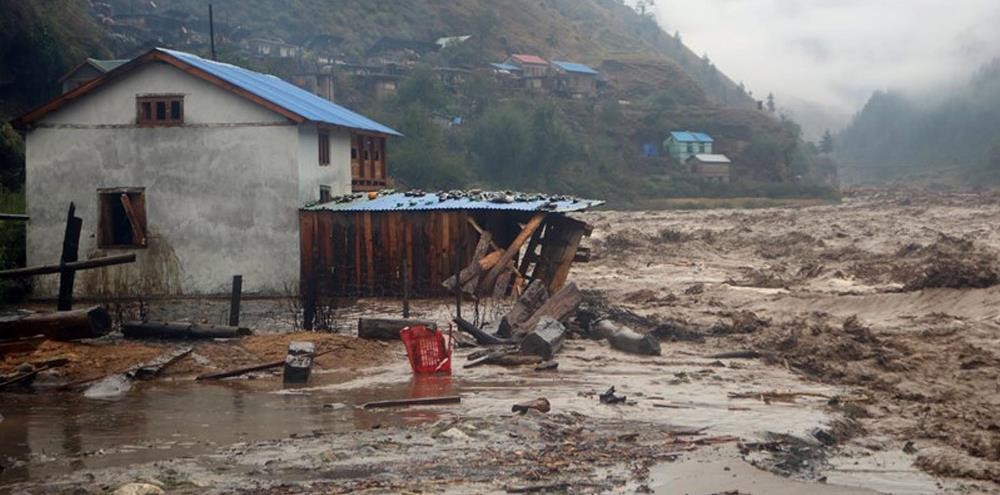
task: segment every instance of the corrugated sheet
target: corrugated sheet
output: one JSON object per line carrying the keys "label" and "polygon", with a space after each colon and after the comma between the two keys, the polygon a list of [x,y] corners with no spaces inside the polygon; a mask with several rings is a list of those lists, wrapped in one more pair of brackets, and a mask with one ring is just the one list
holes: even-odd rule
{"label": "corrugated sheet", "polygon": [[727,164],[732,162],[726,155],[720,154],[697,154],[693,156],[698,160],[704,163],[720,163]]}
{"label": "corrugated sheet", "polygon": [[596,75],[600,73],[598,71],[584,64],[562,61],[553,61],[551,63],[559,68],[568,72],[581,73],[579,74]]}
{"label": "corrugated sheet", "polygon": [[521,63],[530,64],[544,65],[548,65],[546,60],[536,55],[524,54],[515,54],[510,57]]}
{"label": "corrugated sheet", "polygon": [[310,211],[372,212],[385,211],[430,211],[453,210],[489,210],[566,212],[579,211],[604,204],[604,201],[583,199],[566,196],[551,196],[532,194],[494,192],[472,193],[422,193],[416,194],[395,192],[388,194],[380,194],[376,199],[368,199],[367,195],[354,195],[327,203],[308,206],[302,209]]}
{"label": "corrugated sheet", "polygon": [[497,69],[509,71],[509,72],[520,71],[520,67],[511,64],[497,63],[491,63],[490,65]]}
{"label": "corrugated sheet", "polygon": [[714,140],[707,134],[699,132],[683,131],[674,131],[670,133],[676,142],[713,142]]}
{"label": "corrugated sheet", "polygon": [[397,136],[402,136],[399,132],[284,81],[277,77],[256,72],[233,65],[204,59],[189,53],[159,48],[157,50],[169,55],[184,63],[202,70],[302,117],[310,121],[361,130]]}

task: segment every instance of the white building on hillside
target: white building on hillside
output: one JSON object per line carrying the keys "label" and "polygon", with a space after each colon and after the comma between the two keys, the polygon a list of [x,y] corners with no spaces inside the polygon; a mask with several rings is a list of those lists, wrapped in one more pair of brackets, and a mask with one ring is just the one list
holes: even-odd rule
{"label": "white building on hillside", "polygon": [[[226,292],[232,275],[241,274],[248,293],[277,294],[297,285],[299,274],[299,207],[326,197],[382,187],[386,184],[385,140],[398,132],[274,77],[186,53],[156,48],[68,92],[12,122],[26,137],[26,193],[28,206],[27,259],[29,267],[59,261],[67,207],[73,201],[83,222],[79,259],[134,252],[138,262],[77,273],[76,295],[97,297],[103,294],[194,295]],[[57,275],[36,278],[36,295],[53,295],[57,290]]]}

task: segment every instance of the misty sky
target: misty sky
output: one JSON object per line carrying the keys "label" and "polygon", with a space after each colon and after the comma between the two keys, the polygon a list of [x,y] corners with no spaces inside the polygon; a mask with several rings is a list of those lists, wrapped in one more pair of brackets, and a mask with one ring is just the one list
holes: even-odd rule
{"label": "misty sky", "polygon": [[738,81],[742,80],[759,100],[773,90],[779,104],[797,99],[808,100],[830,106],[845,114],[853,114],[875,89],[893,88],[919,91],[940,85],[961,83],[982,63],[1000,54],[1000,0],[656,0],[657,18],[668,32],[680,31],[683,41],[699,54],[706,53],[721,70]]}

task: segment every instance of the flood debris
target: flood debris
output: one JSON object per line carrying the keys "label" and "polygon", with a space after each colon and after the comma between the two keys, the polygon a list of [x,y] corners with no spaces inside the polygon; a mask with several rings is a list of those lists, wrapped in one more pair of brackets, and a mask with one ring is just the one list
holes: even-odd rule
{"label": "flood debris", "polygon": [[54,340],[67,341],[102,337],[111,331],[112,319],[110,313],[104,308],[95,306],[86,309],[21,315],[6,319],[0,320],[0,339],[23,339],[41,335]]}
{"label": "flood debris", "polygon": [[234,326],[208,325],[183,322],[127,321],[122,326],[122,333],[126,338],[137,339],[193,340],[200,339],[222,339],[237,338],[252,335],[250,328]]}
{"label": "flood debris", "polygon": [[315,344],[311,342],[298,341],[294,341],[289,343],[287,356],[284,364],[283,383],[288,384],[303,384],[308,382],[311,372],[315,350]]}
{"label": "flood debris", "polygon": [[626,396],[619,396],[615,395],[615,387],[611,386],[608,390],[603,393],[599,395],[599,401],[603,404],[617,404],[626,402]]}
{"label": "flood debris", "polygon": [[90,398],[111,398],[125,393],[132,389],[134,381],[151,379],[159,375],[166,369],[191,353],[194,348],[184,347],[164,353],[152,360],[135,366],[122,372],[109,375],[97,381],[88,387],[84,392],[84,396]]}
{"label": "flood debris", "polygon": [[438,327],[436,323],[428,320],[410,319],[374,318],[366,317],[358,318],[358,338],[377,340],[400,340],[400,332],[403,328],[410,327],[422,326],[435,331]]}
{"label": "flood debris", "polygon": [[[206,380],[216,380],[234,377],[260,371],[264,371],[281,367],[286,365],[287,357],[277,361],[268,362],[224,371],[198,375],[195,379],[199,381]],[[331,353],[335,349],[328,349],[323,351],[314,353],[309,356],[312,359]]]}
{"label": "flood debris", "polygon": [[542,413],[546,413],[550,411],[550,402],[544,396],[531,401],[519,403],[512,406],[512,412],[523,414],[527,413],[528,410],[536,410]]}
{"label": "flood debris", "polygon": [[592,325],[591,332],[595,337],[606,339],[613,348],[632,354],[647,355],[661,355],[660,343],[656,337],[650,334],[643,335],[624,325],[620,325],[604,318]]}
{"label": "flood debris", "polygon": [[520,352],[524,354],[531,354],[539,356],[549,361],[561,348],[566,335],[566,329],[564,325],[557,320],[551,317],[545,316],[540,319],[533,330],[521,339]]}
{"label": "flood debris", "polygon": [[23,386],[29,386],[39,373],[66,365],[70,361],[65,358],[59,358],[36,364],[30,363],[24,363],[13,376],[0,376],[0,390],[12,385]]}
{"label": "flood debris", "polygon": [[428,397],[405,399],[388,400],[369,402],[362,405],[362,409],[375,409],[380,408],[403,407],[426,405],[436,405],[455,404],[461,402],[461,396],[455,395],[450,396]]}
{"label": "flood debris", "polygon": [[507,345],[516,342],[512,339],[499,337],[480,329],[470,322],[457,316],[453,321],[460,330],[472,336],[479,345]]}

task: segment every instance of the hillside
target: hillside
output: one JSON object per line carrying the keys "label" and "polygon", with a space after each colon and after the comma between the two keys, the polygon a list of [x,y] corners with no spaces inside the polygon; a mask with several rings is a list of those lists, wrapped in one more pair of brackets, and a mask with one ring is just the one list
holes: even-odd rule
{"label": "hillside", "polygon": [[[390,141],[390,165],[399,187],[449,188],[474,186],[528,188],[610,197],[620,205],[651,196],[794,194],[817,192],[810,184],[829,184],[832,176],[802,143],[798,126],[757,109],[757,104],[728,76],[657,26],[656,22],[616,0],[513,0],[500,4],[483,0],[348,1],[344,0],[214,0],[219,58],[288,78],[316,67],[315,39],[334,40],[324,53],[348,64],[370,63],[372,46],[384,37],[429,44],[439,37],[473,35],[465,44],[429,53],[407,65],[396,96],[376,99],[364,86],[364,81],[345,72],[336,73],[336,101],[378,118],[402,130],[408,138]],[[90,55],[131,57],[153,46],[163,45],[208,55],[207,4],[204,0],[109,0],[86,9],[106,31],[100,44],[82,44]],[[510,93],[488,76],[488,62],[501,62],[511,53],[533,53],[550,60],[569,60],[588,64],[600,70],[603,84],[599,97],[576,99]],[[640,152],[644,145],[658,147],[670,130],[703,129],[716,139],[715,150],[732,156],[737,185],[709,187],[687,176],[686,169],[663,154],[649,158]],[[257,57],[246,51],[246,39],[283,40],[307,50],[299,60]],[[432,70],[443,67],[461,68],[471,75],[457,84],[442,84]],[[78,46],[64,51],[66,57],[83,60]],[[462,126],[440,125],[455,116],[462,118]],[[75,28],[89,35],[95,26],[90,22]],[[67,12],[80,12],[84,3],[76,2]],[[158,31],[148,26],[151,21],[168,27]]]}
{"label": "hillside", "polygon": [[875,182],[916,175],[958,178],[971,183],[1000,182],[1000,136],[995,132],[1000,126],[1000,58],[983,67],[962,87],[945,96],[933,95],[935,102],[910,97],[895,91],[880,91],[875,93],[846,129],[838,135],[837,155],[852,181]]}

